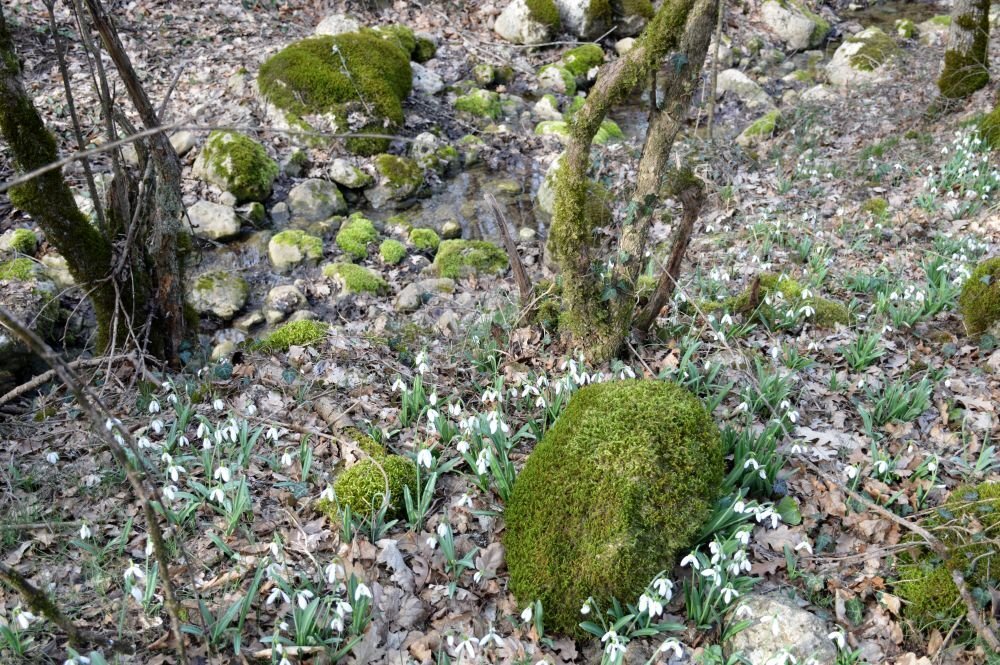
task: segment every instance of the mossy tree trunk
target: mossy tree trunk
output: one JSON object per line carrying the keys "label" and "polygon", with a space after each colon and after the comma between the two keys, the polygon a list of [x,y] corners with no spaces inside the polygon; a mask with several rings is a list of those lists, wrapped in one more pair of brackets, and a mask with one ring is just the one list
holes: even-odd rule
{"label": "mossy tree trunk", "polygon": [[[180,196],[180,163],[164,134],[152,140],[150,177],[144,178],[145,193],[129,207],[128,219],[115,219],[103,233],[77,208],[73,193],[58,170],[51,170],[9,190],[12,204],[32,217],[45,233],[47,239],[65,257],[71,273],[95,306],[99,348],[135,346],[169,360],[177,360],[177,347],[185,333],[178,250],[182,206]],[[44,124],[22,84],[20,67],[12,38],[0,6],[0,133],[9,146],[17,172],[31,171],[59,160],[56,141]],[[133,70],[121,70],[127,59],[118,43],[119,54],[109,48],[125,82],[137,81]],[[155,113],[150,117],[137,102],[144,123],[155,127]],[[116,182],[114,188],[128,198],[126,183]],[[94,13],[95,24],[101,27],[100,15]],[[136,100],[136,91],[128,85],[130,95]],[[153,109],[143,93],[147,107]]]}
{"label": "mossy tree trunk", "polygon": [[[606,359],[618,354],[630,331],[636,303],[635,288],[643,263],[653,213],[673,143],[684,122],[713,31],[718,3],[714,0],[667,0],[656,13],[634,47],[627,55],[601,68],[595,85],[572,123],[565,157],[556,175],[554,211],[550,236],[550,249],[559,266],[562,279],[563,320],[574,337],[574,343],[595,359]],[[653,87],[648,130],[626,216],[619,231],[617,246],[610,256],[599,256],[598,225],[588,201],[591,142],[612,107],[652,79],[663,63],[662,80],[663,106],[657,106]]]}
{"label": "mossy tree trunk", "polygon": [[951,99],[963,98],[985,86],[989,82],[988,59],[989,19],[990,0],[954,0],[943,67],[938,82],[939,91],[943,97]]}

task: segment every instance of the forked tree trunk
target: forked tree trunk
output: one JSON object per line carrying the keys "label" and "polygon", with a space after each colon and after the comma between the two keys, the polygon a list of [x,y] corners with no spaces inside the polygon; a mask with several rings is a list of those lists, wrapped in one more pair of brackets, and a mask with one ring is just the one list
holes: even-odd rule
{"label": "forked tree trunk", "polygon": [[[554,211],[550,236],[550,249],[559,266],[563,285],[564,318],[575,343],[593,359],[602,360],[617,355],[630,331],[635,307],[635,286],[641,272],[653,212],[663,180],[673,142],[684,121],[704,60],[713,29],[718,5],[717,0],[669,0],[657,11],[632,51],[601,69],[596,83],[571,126],[566,154],[556,175]],[[596,220],[588,212],[590,145],[607,113],[641,85],[647,84],[663,63],[663,108],[652,102],[648,129],[627,216],[620,231],[617,250],[611,257],[597,256]]]}
{"label": "forked tree trunk", "polygon": [[988,59],[989,21],[990,0],[954,0],[943,67],[938,82],[939,91],[943,97],[951,99],[963,98],[985,86],[989,82]]}

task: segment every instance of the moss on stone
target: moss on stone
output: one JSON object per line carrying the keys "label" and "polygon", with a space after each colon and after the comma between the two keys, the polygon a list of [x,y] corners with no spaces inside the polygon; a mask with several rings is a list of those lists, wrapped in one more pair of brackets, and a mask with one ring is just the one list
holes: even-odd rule
{"label": "moss on stone", "polygon": [[389,265],[398,265],[405,257],[407,252],[405,246],[397,240],[389,238],[380,243],[379,252],[382,261]]}
{"label": "moss on stone", "polygon": [[900,50],[897,44],[881,30],[876,28],[869,28],[857,36],[849,38],[845,42],[861,44],[860,48],[851,56],[849,62],[852,68],[861,71],[873,71],[884,64]]}
{"label": "moss on stone", "polygon": [[[312,115],[329,115],[341,131],[349,129],[348,116],[359,113],[368,120],[358,131],[382,134],[394,132],[403,125],[402,102],[410,92],[412,84],[412,72],[409,62],[409,53],[397,45],[398,34],[387,40],[384,35],[368,30],[362,32],[310,38],[293,43],[266,61],[258,74],[258,86],[265,99],[283,111],[292,124],[302,124],[304,117]],[[389,139],[359,137],[347,139],[347,148],[355,153],[368,155],[384,151],[389,146]]]}
{"label": "moss on stone", "polygon": [[[393,24],[369,29],[373,33],[404,51],[408,56],[412,56],[417,47],[417,39],[412,29],[402,24]],[[364,29],[360,32],[365,32],[368,30]]]}
{"label": "moss on stone", "polygon": [[286,351],[292,346],[308,346],[316,344],[325,338],[330,330],[328,324],[318,321],[305,319],[284,324],[275,330],[258,343],[255,348],[266,351]]}
{"label": "moss on stone", "polygon": [[932,530],[950,552],[946,560],[926,548],[920,548],[901,556],[897,566],[898,580],[894,586],[895,593],[904,600],[904,614],[922,630],[949,628],[964,618],[966,608],[952,579],[952,571],[960,571],[974,597],[989,598],[991,589],[1000,584],[1000,552],[990,543],[1000,537],[1000,482],[987,482],[974,486],[962,486],[955,489],[944,504],[931,514],[921,525]]}
{"label": "moss on stone", "polygon": [[355,213],[344,222],[334,240],[340,249],[357,261],[368,257],[368,244],[377,241],[378,233],[372,222],[358,213]]}
{"label": "moss on stone", "polygon": [[415,48],[412,54],[412,59],[416,62],[423,63],[433,58],[436,54],[437,46],[433,40],[417,35]]}
{"label": "moss on stone", "polygon": [[577,112],[584,106],[586,99],[583,95],[578,96],[574,96],[564,113],[564,120],[571,121]]}
{"label": "moss on stone", "polygon": [[553,135],[568,138],[570,135],[568,123],[566,121],[554,120],[545,120],[537,123],[534,133],[540,136]]}
{"label": "moss on stone", "polygon": [[34,232],[28,229],[19,228],[13,231],[8,240],[8,245],[10,250],[21,254],[30,255],[34,255],[38,245],[38,239]]}
{"label": "moss on stone", "polygon": [[563,54],[561,59],[562,65],[577,77],[585,77],[588,71],[594,67],[601,65],[604,61],[604,53],[602,48],[596,44],[585,44],[569,50]]}
{"label": "moss on stone", "polygon": [[589,596],[606,608],[612,599],[634,599],[657,573],[673,567],[676,556],[691,546],[717,497],[725,469],[719,431],[697,397],[674,383],[650,380],[633,380],[589,385],[575,393],[565,411],[529,456],[505,509],[506,529],[504,539],[511,588],[521,605],[540,599],[547,627],[560,633],[579,634],[580,608]]}
{"label": "moss on stone", "polygon": [[944,65],[938,80],[938,88],[943,97],[951,99],[963,98],[985,86],[989,81],[988,56],[990,24],[989,20],[990,0],[975,0],[973,13],[961,16],[954,19],[971,40],[970,44],[966,38],[959,48],[947,48],[945,52]]}
{"label": "moss on stone", "polygon": [[[558,63],[553,63],[544,66],[539,70],[538,75],[539,81],[547,87],[563,94],[571,97],[575,95],[577,90],[576,80],[576,76],[567,68]],[[549,86],[545,82],[549,80],[554,81],[558,80],[561,84],[561,89],[557,86]]]}
{"label": "moss on stone", "polygon": [[620,141],[624,139],[624,134],[618,125],[613,121],[609,119],[604,119],[594,137],[593,142],[598,145],[603,145],[612,142]]}
{"label": "moss on stone", "polygon": [[980,137],[992,151],[1000,148],[1000,103],[992,111],[984,116],[979,122],[977,130]]}
{"label": "moss on stone", "polygon": [[426,251],[432,254],[436,252],[441,242],[440,236],[435,230],[427,228],[413,228],[409,234],[409,240],[412,245],[419,250]]}
{"label": "moss on stone", "polygon": [[380,509],[385,501],[388,505],[387,518],[400,517],[405,509],[404,488],[409,488],[412,494],[416,492],[417,468],[413,461],[399,455],[389,454],[378,444],[371,439],[359,440],[359,447],[369,455],[337,475],[333,486],[336,502],[323,499],[317,503],[317,508],[329,517],[330,521],[339,524],[341,513],[348,507],[354,515],[368,516]]}
{"label": "moss on stone", "polygon": [[501,116],[502,110],[499,94],[493,91],[479,89],[475,89],[457,98],[454,105],[456,109],[477,117],[489,118],[495,120]]}
{"label": "moss on stone", "polygon": [[764,137],[773,135],[777,128],[781,118],[781,114],[779,110],[775,109],[767,113],[749,126],[743,131],[742,135],[748,137]]}
{"label": "moss on stone", "polygon": [[196,171],[203,177],[234,195],[238,202],[253,201],[263,201],[270,195],[274,180],[280,171],[276,161],[270,158],[263,146],[246,135],[229,131],[213,131],[209,136],[196,164]]}
{"label": "moss on stone", "polygon": [[351,293],[382,293],[388,290],[388,284],[378,273],[365,267],[350,263],[341,262],[328,264],[322,268],[323,275],[329,278],[336,279],[341,282],[346,292]]}
{"label": "moss on stone", "polygon": [[640,16],[649,19],[653,18],[655,14],[655,10],[650,0],[621,0],[621,13],[623,17]]}
{"label": "moss on stone", "polygon": [[862,211],[869,213],[876,217],[882,217],[889,211],[889,205],[886,199],[879,197],[873,197],[864,203],[861,208]]}
{"label": "moss on stone", "polygon": [[958,301],[964,324],[969,335],[977,336],[983,333],[1000,320],[1000,257],[994,257],[980,262],[963,285]]}
{"label": "moss on stone", "polygon": [[528,10],[530,18],[537,22],[547,26],[554,31],[558,31],[561,27],[561,21],[558,9],[554,0],[525,0]]}
{"label": "moss on stone", "polygon": [[19,257],[0,263],[0,281],[26,281],[33,278],[35,271],[35,264],[31,259],[24,257]]}
{"label": "moss on stone", "polygon": [[412,159],[389,154],[380,154],[375,159],[375,166],[377,171],[393,189],[413,190],[423,183],[423,174],[418,164]]}
{"label": "moss on stone", "polygon": [[[275,266],[283,268],[298,264],[304,261],[310,262],[314,265],[323,257],[323,246],[322,239],[298,229],[287,229],[274,235],[269,242],[269,257]],[[290,252],[287,248],[293,249]]]}
{"label": "moss on stone", "polygon": [[508,261],[506,253],[499,247],[487,241],[455,239],[441,242],[433,263],[433,268],[439,276],[455,279],[478,273],[500,273],[507,269]]}
{"label": "moss on stone", "polygon": [[897,35],[904,39],[911,39],[917,36],[917,29],[916,25],[912,20],[906,19],[900,19],[895,21],[894,25]]}
{"label": "moss on stone", "polygon": [[948,14],[943,14],[934,16],[928,21],[936,25],[947,27],[950,27],[951,23],[951,16]]}
{"label": "moss on stone", "polygon": [[613,9],[611,4],[611,0],[590,0],[585,10],[585,17],[589,23],[610,22],[613,18]]}

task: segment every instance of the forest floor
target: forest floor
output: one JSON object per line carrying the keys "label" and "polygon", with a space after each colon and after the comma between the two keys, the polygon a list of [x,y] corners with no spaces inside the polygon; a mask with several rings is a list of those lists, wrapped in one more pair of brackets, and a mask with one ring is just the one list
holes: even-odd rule
{"label": "forest floor", "polygon": [[[170,572],[193,632],[187,649],[196,662],[325,662],[340,648],[353,663],[587,663],[600,661],[605,643],[544,634],[532,607],[510,593],[502,546],[504,474],[480,466],[484,449],[519,468],[571,392],[584,384],[633,376],[676,380],[706,400],[726,435],[749,443],[739,484],[759,506],[747,552],[753,567],[731,583],[791,593],[845,642],[836,663],[982,663],[989,657],[960,610],[955,621],[916,622],[899,594],[901,552],[956,488],[999,479],[1000,351],[994,338],[969,339],[956,309],[959,286],[978,259],[998,254],[997,159],[974,143],[973,121],[993,105],[986,89],[949,114],[930,114],[942,48],[905,42],[888,82],[781,109],[786,122],[776,135],[745,151],[730,140],[749,121],[746,110],[728,99],[719,103],[715,141],[704,136],[705,106],[699,105],[675,151],[706,184],[709,195],[685,262],[677,301],[658,322],[659,334],[611,365],[592,367],[570,353],[557,336],[521,318],[512,277],[469,278],[410,315],[394,311],[390,299],[364,295],[334,309],[331,332],[321,343],[269,354],[248,350],[184,374],[164,374],[117,360],[87,375],[114,417],[137,439],[174,511]],[[135,647],[107,662],[176,663],[140,508],[111,452],[61,388],[53,384],[0,417],[0,559],[43,588],[81,626]],[[265,3],[178,3],[137,0],[115,12],[126,44],[154,99],[163,99],[180,69],[166,119],[201,126],[259,127],[265,121],[251,82],[261,62],[289,41],[308,35],[327,11]],[[566,47],[527,50],[502,43],[485,25],[498,9],[486,4],[467,9],[399,2],[388,10],[346,7],[372,24],[400,22],[438,36],[441,78],[460,81],[478,61],[515,67],[514,91],[530,89],[532,74]],[[319,509],[337,470],[363,458],[353,427],[419,462],[427,449],[436,485],[424,511],[344,521]],[[665,611],[684,628],[629,643],[628,662],[711,662],[727,603],[718,601],[705,622],[692,622],[681,590],[686,581],[708,594],[696,573],[681,567],[667,573],[676,590]],[[71,132],[41,2],[14,0],[9,10],[33,95],[48,124],[66,143]],[[753,319],[699,306],[741,294],[762,273],[783,273],[815,296],[838,301],[851,312],[851,324],[820,328],[796,307],[811,300],[774,296]],[[68,656],[64,638],[45,621],[16,622],[20,596],[0,588],[0,662],[63,662]],[[486,164],[501,175],[517,172],[527,194],[516,209],[530,216],[531,197],[559,142],[516,127],[490,141]],[[597,176],[622,200],[642,141],[632,135],[624,143],[597,149]],[[457,139],[468,123],[443,104],[408,107],[407,133],[435,124]],[[541,236],[518,242],[534,280],[545,278]],[[653,256],[666,254],[676,203],[664,201]],[[738,14],[725,27],[737,46],[756,34],[753,22]],[[999,612],[995,574],[975,596],[985,614]],[[83,91],[88,74],[70,50],[70,69]],[[276,154],[288,150],[286,137],[260,132]],[[681,655],[653,652],[668,638],[678,639]],[[394,291],[418,271],[386,273]],[[21,220],[0,202],[0,230]],[[86,115],[100,112],[85,92],[77,104]],[[769,474],[766,492],[752,478],[759,463]],[[781,88],[778,74],[764,72],[765,89]],[[203,185],[189,179],[185,192],[193,201]],[[318,173],[328,153],[311,154]]]}

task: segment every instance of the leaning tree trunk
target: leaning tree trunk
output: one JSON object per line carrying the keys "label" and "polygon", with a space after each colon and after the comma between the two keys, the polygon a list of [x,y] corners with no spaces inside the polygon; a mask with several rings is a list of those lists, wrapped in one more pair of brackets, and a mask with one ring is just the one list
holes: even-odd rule
{"label": "leaning tree trunk", "polygon": [[989,82],[988,59],[989,19],[990,0],[954,0],[943,68],[938,81],[938,86],[942,96],[951,99],[963,98],[985,86]]}
{"label": "leaning tree trunk", "polygon": [[[178,249],[183,211],[180,187],[180,162],[164,133],[151,136],[150,163],[134,208],[115,206],[115,210],[127,210],[126,219],[116,219],[105,236],[78,210],[72,192],[58,170],[52,170],[10,190],[12,204],[31,215],[66,261],[71,273],[93,302],[97,319],[98,345],[104,351],[113,346],[135,346],[171,361],[177,361],[178,345],[186,333]],[[18,59],[0,7],[0,132],[9,144],[18,172],[30,171],[58,160],[57,146],[21,83]],[[93,22],[120,74],[145,126],[159,126],[158,116],[142,88],[111,23],[98,0],[86,0]],[[129,183],[116,181],[113,189],[120,199],[129,200]]]}
{"label": "leaning tree trunk", "polygon": [[[600,70],[596,84],[572,123],[566,153],[556,175],[554,209],[549,246],[562,275],[563,318],[578,345],[593,359],[607,359],[618,353],[630,331],[636,303],[635,286],[641,271],[653,212],[664,177],[673,142],[684,121],[703,64],[713,30],[718,5],[717,0],[668,0],[658,11],[631,52]],[[591,142],[610,109],[652,78],[670,52],[662,76],[663,107],[658,107],[655,100],[657,85],[653,84],[649,124],[635,185],[619,237],[617,249],[610,258],[596,256],[599,242],[596,231],[600,221],[590,200],[596,190],[587,175],[591,165],[590,152]]]}

